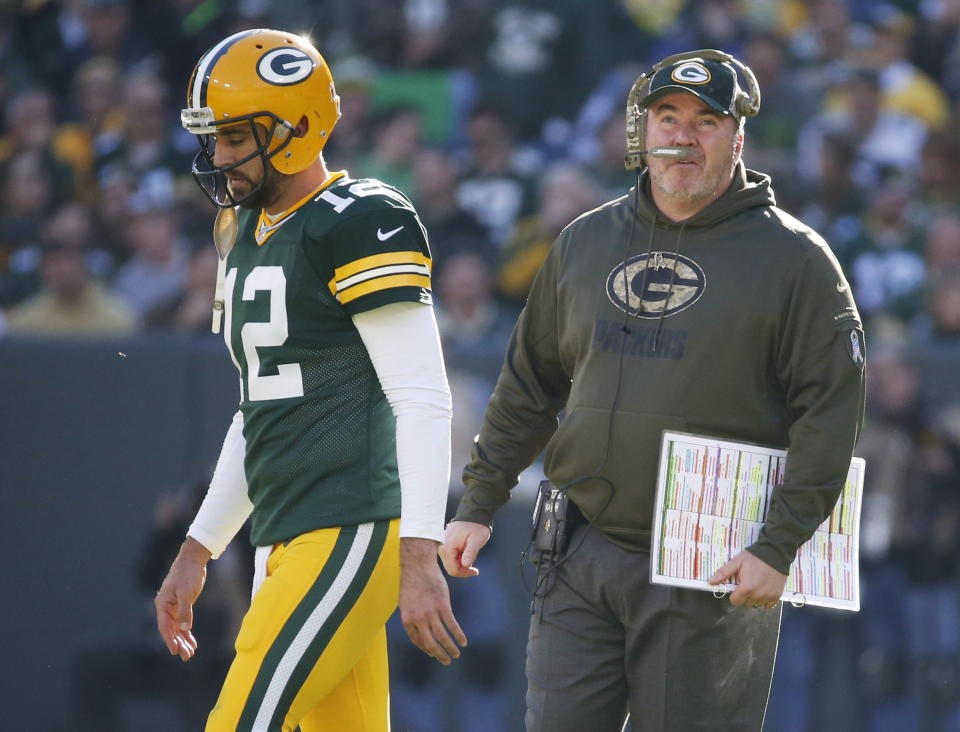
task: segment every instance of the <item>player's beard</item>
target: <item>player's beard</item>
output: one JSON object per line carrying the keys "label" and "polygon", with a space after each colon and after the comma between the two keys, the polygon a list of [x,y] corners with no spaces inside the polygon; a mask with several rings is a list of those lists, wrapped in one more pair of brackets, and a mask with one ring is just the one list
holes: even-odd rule
{"label": "player's beard", "polygon": [[729,184],[737,158],[738,137],[734,137],[728,154],[723,159],[704,164],[700,169],[702,175],[691,181],[682,177],[681,180],[671,179],[666,175],[651,176],[651,182],[664,197],[687,208],[704,206],[712,202]]}
{"label": "player's beard", "polygon": [[284,188],[285,179],[290,177],[276,170],[269,162],[264,160],[264,176],[259,186],[246,198],[238,205],[242,208],[255,210],[268,208],[272,204],[280,197]]}

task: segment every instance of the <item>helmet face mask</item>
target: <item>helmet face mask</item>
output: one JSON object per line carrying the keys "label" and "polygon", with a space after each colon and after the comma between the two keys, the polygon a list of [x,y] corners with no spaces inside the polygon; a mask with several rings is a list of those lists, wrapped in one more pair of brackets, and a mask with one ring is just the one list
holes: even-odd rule
{"label": "helmet face mask", "polygon": [[[312,44],[306,38],[283,32],[259,29],[237,33],[220,42],[201,57],[189,82],[186,107],[181,111],[181,125],[197,137],[201,147],[194,160],[192,175],[210,200],[219,207],[242,205],[263,188],[263,181],[242,197],[235,197],[228,189],[225,174],[258,157],[263,161],[265,181],[272,168],[286,176],[305,170],[317,160],[340,114],[339,101],[328,66]],[[241,160],[219,167],[214,162],[215,136],[225,134],[225,128],[247,123],[257,147]]]}
{"label": "helmet face mask", "polygon": [[[219,207],[230,207],[254,202],[250,200],[263,190],[269,174],[269,160],[284,148],[292,137],[288,132],[285,142],[269,151],[269,142],[276,134],[276,129],[287,129],[283,120],[273,117],[265,137],[262,132],[263,126],[258,120],[266,115],[258,115],[258,119],[250,117],[245,120],[231,120],[228,127],[233,128],[246,122],[250,128],[250,133],[255,145],[253,151],[236,161],[227,165],[217,166],[214,161],[217,134],[226,134],[227,130],[223,128],[220,133],[213,133],[197,135],[200,148],[193,160],[192,171],[194,179],[210,200]],[[227,174],[242,167],[258,157],[262,160],[263,168],[260,182],[254,184],[249,192],[242,196],[237,197],[231,192],[227,183]]]}

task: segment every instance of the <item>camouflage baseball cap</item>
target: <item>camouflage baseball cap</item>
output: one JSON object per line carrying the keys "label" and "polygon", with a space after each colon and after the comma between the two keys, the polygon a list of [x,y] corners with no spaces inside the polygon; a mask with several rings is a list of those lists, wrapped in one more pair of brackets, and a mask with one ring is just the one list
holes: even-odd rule
{"label": "camouflage baseball cap", "polygon": [[642,107],[648,107],[659,98],[677,91],[686,91],[696,96],[720,113],[736,117],[736,99],[739,88],[736,72],[729,64],[698,58],[688,58],[658,70],[651,78],[648,94],[639,102]]}

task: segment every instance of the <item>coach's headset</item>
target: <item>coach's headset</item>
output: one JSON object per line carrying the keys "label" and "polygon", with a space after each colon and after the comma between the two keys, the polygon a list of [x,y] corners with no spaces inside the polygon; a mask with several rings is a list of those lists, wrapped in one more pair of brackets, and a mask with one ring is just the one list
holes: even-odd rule
{"label": "coach's headset", "polygon": [[646,166],[644,156],[648,154],[660,157],[686,158],[689,153],[685,148],[673,147],[661,147],[650,150],[644,149],[645,141],[646,123],[648,111],[640,106],[639,102],[645,95],[653,76],[661,69],[686,60],[707,60],[730,65],[740,70],[747,85],[746,93],[735,83],[732,111],[738,119],[756,116],[760,110],[761,95],[758,83],[752,70],[729,54],[715,49],[702,49],[669,56],[653,66],[651,70],[640,75],[634,83],[628,96],[626,108],[626,142],[625,169],[632,170]]}

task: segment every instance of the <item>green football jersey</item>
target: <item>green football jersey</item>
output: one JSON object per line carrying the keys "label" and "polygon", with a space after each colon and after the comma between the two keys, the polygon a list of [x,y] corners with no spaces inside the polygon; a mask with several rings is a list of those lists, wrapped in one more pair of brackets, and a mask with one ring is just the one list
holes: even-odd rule
{"label": "green football jersey", "polygon": [[239,372],[246,447],[245,469],[252,508],[252,544],[269,545],[315,529],[399,517],[400,493],[396,459],[395,420],[351,315],[401,300],[431,303],[430,254],[425,231],[410,201],[396,189],[372,179],[352,180],[343,173],[276,218],[240,209],[238,238],[226,261],[224,338]]}

